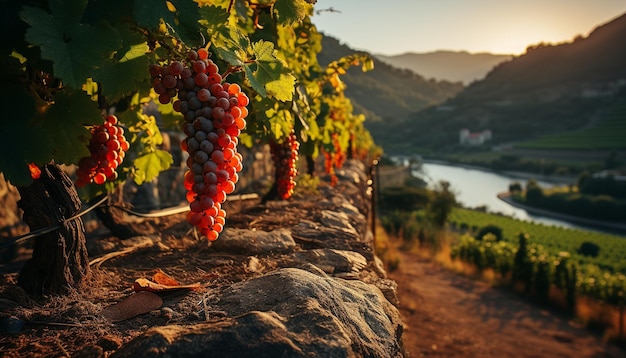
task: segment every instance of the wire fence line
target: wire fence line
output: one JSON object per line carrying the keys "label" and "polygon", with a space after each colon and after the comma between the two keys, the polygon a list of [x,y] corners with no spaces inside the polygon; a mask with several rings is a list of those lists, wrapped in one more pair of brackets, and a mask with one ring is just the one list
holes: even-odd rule
{"label": "wire fence line", "polygon": [[[100,196],[95,198],[92,204],[81,210],[76,214],[56,224],[43,228],[32,231],[23,235],[8,239],[7,242],[0,245],[0,250],[25,242],[36,237],[50,233],[63,227],[66,223],[81,217],[98,207],[106,205],[108,197],[105,193]],[[186,212],[190,210],[188,204],[183,204],[171,207],[145,213],[134,211],[128,208],[118,205],[110,205],[125,212],[130,215],[145,218],[156,218],[174,215]],[[260,196],[254,194],[245,194],[231,195],[227,197],[227,201],[236,201],[256,199]]]}

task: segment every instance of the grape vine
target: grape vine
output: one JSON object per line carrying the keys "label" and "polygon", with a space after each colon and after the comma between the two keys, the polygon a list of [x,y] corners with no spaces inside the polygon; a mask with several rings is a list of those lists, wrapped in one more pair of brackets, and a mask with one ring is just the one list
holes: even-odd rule
{"label": "grape vine", "polygon": [[[236,147],[298,141],[298,153],[314,160],[323,150],[344,155],[355,151],[364,157],[378,150],[363,125],[363,117],[354,113],[341,79],[349,67],[360,66],[365,72],[374,66],[368,54],[356,54],[343,57],[324,67],[317,62],[322,37],[313,23],[315,1],[269,1],[261,3],[225,0],[157,0],[150,2],[118,0],[104,1],[71,0],[61,1],[46,0],[5,3],[5,21],[0,26],[9,37],[2,43],[0,57],[0,103],[8,112],[0,126],[0,151],[15,155],[0,157],[0,170],[12,184],[27,185],[32,181],[28,164],[41,166],[54,160],[58,164],[78,165],[76,186],[85,187],[81,195],[93,197],[99,190],[110,190],[130,178],[138,185],[149,182],[174,162],[171,154],[160,147],[162,129],[182,131],[187,137],[184,146],[190,156],[186,185],[190,191],[190,221],[212,240],[223,226],[224,214],[220,206],[226,194],[233,191],[243,160]],[[124,126],[126,139],[119,138],[122,129],[102,129],[102,119],[114,114]],[[283,182],[280,197],[290,196],[295,184],[295,168],[288,168],[289,179]],[[144,105],[151,102],[158,104],[160,122],[144,112]],[[96,144],[84,145],[79,138],[94,138]],[[189,49],[199,49],[189,58]]]}

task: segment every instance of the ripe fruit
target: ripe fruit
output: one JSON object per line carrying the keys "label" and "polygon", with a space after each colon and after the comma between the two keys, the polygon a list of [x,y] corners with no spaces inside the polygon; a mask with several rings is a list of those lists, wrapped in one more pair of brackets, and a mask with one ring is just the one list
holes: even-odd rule
{"label": "ripe fruit", "polygon": [[[223,229],[226,213],[221,207],[227,195],[233,192],[238,179],[237,173],[242,170],[241,155],[236,151],[237,137],[245,126],[245,117],[248,112],[243,103],[248,104],[249,100],[239,85],[223,83],[217,66],[208,56],[206,49],[188,52],[186,60],[172,62],[169,66],[149,67],[154,90],[158,93],[165,87],[167,92],[160,93],[159,102],[168,103],[178,94],[178,99],[173,104],[174,109],[182,114],[185,120],[181,129],[186,136],[180,147],[189,154],[188,169],[184,177],[184,186],[188,191],[186,197],[190,206],[190,211],[187,216],[187,221],[198,228],[203,236],[207,237],[210,241],[216,240]],[[182,83],[182,87],[173,87],[173,93],[168,93],[167,88],[173,82],[168,78],[173,76],[177,83]],[[169,68],[169,72],[165,74],[165,68]],[[182,69],[178,67],[178,63],[182,64]]]}
{"label": "ripe fruit", "polygon": [[[117,117],[113,115],[109,115],[102,125],[92,127],[90,131],[91,137],[88,147],[91,154],[90,156],[81,158],[78,163],[76,186],[81,187],[91,183],[100,184],[117,179],[118,175],[116,169],[121,163],[131,144],[125,139],[123,127],[119,126]],[[151,67],[150,72],[158,70]]]}
{"label": "ripe fruit", "polygon": [[279,196],[283,199],[287,199],[292,196],[296,183],[295,178],[297,174],[296,166],[298,155],[299,144],[293,130],[281,144],[274,141],[270,142],[270,151],[275,169],[275,179]]}

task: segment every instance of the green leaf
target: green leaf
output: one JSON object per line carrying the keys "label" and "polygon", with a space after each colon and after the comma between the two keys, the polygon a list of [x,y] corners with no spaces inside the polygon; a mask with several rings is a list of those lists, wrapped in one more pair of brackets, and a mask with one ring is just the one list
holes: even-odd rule
{"label": "green leaf", "polygon": [[133,2],[134,6],[133,13],[135,19],[138,25],[149,28],[158,28],[161,19],[167,22],[173,22],[173,15],[168,9],[166,1],[160,0],[134,0]]}
{"label": "green leaf", "polygon": [[149,77],[146,70],[151,62],[146,55],[122,62],[110,62],[98,70],[94,75],[94,80],[102,84],[102,93],[108,103],[114,103],[124,96],[127,95],[140,88],[147,88],[150,86]]}
{"label": "green leaf", "polygon": [[220,38],[218,44],[216,44],[215,50],[220,58],[224,60],[233,66],[243,66],[248,59],[248,52],[250,45],[248,38],[243,35],[239,30],[231,30],[229,36],[225,38]]}
{"label": "green leaf", "polygon": [[289,101],[293,98],[293,94],[295,90],[295,77],[288,72],[288,69],[284,67],[281,61],[277,58],[273,43],[262,40],[251,45],[256,58],[256,70],[253,74],[254,79],[264,86],[267,95],[282,101]]}
{"label": "green leaf", "polygon": [[269,82],[265,85],[267,92],[268,96],[273,97],[280,101],[284,101],[284,102],[292,100],[294,91],[296,78],[290,74],[281,73],[278,79]]}
{"label": "green leaf", "polygon": [[273,8],[277,18],[277,23],[280,25],[290,26],[298,22],[302,21],[304,17],[308,15],[312,8],[312,6],[303,0],[276,0],[273,6]]}
{"label": "green leaf", "polygon": [[168,169],[173,162],[173,159],[170,153],[166,151],[157,149],[157,150],[145,154],[139,157],[134,160],[135,173],[134,180],[137,185],[141,185],[145,182],[149,182],[155,179],[161,171]]}
{"label": "green leaf", "polygon": [[202,29],[199,22],[200,16],[198,4],[192,0],[170,0],[176,8],[177,21],[172,26],[183,41],[190,47],[198,47],[204,45],[204,40],[201,35]]}
{"label": "green leaf", "polygon": [[199,11],[201,16],[202,20],[204,20],[209,28],[216,26],[220,26],[228,22],[229,15],[226,9],[221,7],[210,5],[212,6],[205,6],[201,7]]}
{"label": "green leaf", "polygon": [[87,1],[83,0],[65,1],[57,0],[50,3],[51,14],[39,8],[25,6],[20,15],[23,21],[30,25],[25,37],[28,42],[41,47],[41,57],[53,61],[53,72],[56,77],[61,79],[65,85],[75,88],[80,88],[85,79],[92,76],[95,69],[101,66],[121,45],[119,35],[115,29],[103,23],[94,26],[79,23],[83,11]]}
{"label": "green leaf", "polygon": [[90,134],[84,125],[97,123],[103,120],[96,104],[83,92],[66,90],[56,95],[55,103],[45,107],[41,107],[36,111],[34,98],[26,92],[17,90],[0,96],[0,104],[1,108],[9,109],[0,123],[0,153],[11,153],[0,157],[0,171],[4,173],[7,179],[16,185],[27,185],[31,181],[27,166],[28,162],[42,165],[54,159],[57,163],[76,164],[81,157],[89,154],[84,142],[79,141],[81,137],[88,139]]}
{"label": "green leaf", "polygon": [[149,47],[144,36],[126,27],[122,27],[118,29],[121,39],[122,43],[122,47],[117,52],[114,58],[116,61],[123,62],[131,60],[135,58],[140,57],[144,55],[150,51]]}
{"label": "green leaf", "polygon": [[175,6],[175,11],[170,11],[168,7],[168,1],[162,0],[134,0],[134,18],[140,26],[154,29],[159,27],[161,19],[165,22],[171,35],[179,38],[189,46],[196,46],[200,45],[201,39],[201,28],[199,23],[200,15],[197,3],[191,0],[173,0],[169,1]]}
{"label": "green leaf", "polygon": [[260,96],[265,97],[267,97],[267,93],[263,84],[259,82],[256,78],[251,66],[247,65],[248,66],[244,66],[244,71],[246,75],[246,77],[252,89],[257,92]]}
{"label": "green leaf", "polygon": [[173,108],[173,101],[166,104],[156,103],[157,109],[161,116],[161,120],[164,129],[179,131],[184,121],[183,116],[180,112],[176,112]]}
{"label": "green leaf", "polygon": [[4,173],[5,179],[16,185],[28,185],[31,181],[27,165],[31,162],[42,164],[50,160],[49,154],[43,151],[39,147],[40,140],[45,140],[45,134],[37,127],[33,126],[32,119],[35,112],[35,103],[34,98],[23,91],[4,92],[0,98],[0,106],[6,111],[0,119],[0,154],[0,172]]}
{"label": "green leaf", "polygon": [[131,17],[132,13],[133,3],[127,0],[107,0],[105,1],[90,1],[82,17],[82,22],[93,24],[101,22],[104,19],[111,24],[118,23],[128,23],[127,19]]}
{"label": "green leaf", "polygon": [[217,47],[221,47],[223,39],[230,38],[230,28],[228,25],[229,14],[225,8],[216,6],[204,6],[199,9],[201,18],[200,23],[206,27],[207,32],[206,32],[210,39]]}
{"label": "green leaf", "polygon": [[[90,137],[89,131],[85,127],[85,125],[101,124],[103,120],[99,109],[96,102],[92,101],[88,95],[81,91],[64,91],[59,93],[55,97],[55,103],[47,108],[43,114],[38,114],[35,119],[50,139],[50,147],[46,150],[50,152],[57,163],[72,164],[76,164],[81,157],[90,155],[86,145],[87,141]],[[84,143],[81,139],[85,139]]]}

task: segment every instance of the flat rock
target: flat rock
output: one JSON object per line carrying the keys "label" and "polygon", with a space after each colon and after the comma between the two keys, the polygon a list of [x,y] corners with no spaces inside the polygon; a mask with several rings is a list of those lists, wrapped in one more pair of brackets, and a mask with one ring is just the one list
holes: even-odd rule
{"label": "flat rock", "polygon": [[349,273],[357,273],[367,265],[367,261],[363,255],[352,251],[331,249],[315,249],[302,252],[297,252],[295,255],[296,262],[306,262],[315,265],[328,274]]}
{"label": "flat rock", "polygon": [[[301,335],[293,341],[302,342],[299,346],[304,352],[317,356],[364,357],[402,357],[400,344],[402,329],[402,323],[397,309],[388,301],[378,287],[356,280],[347,280],[330,277],[318,270],[305,270],[294,268],[284,268],[254,279],[236,284],[223,294],[219,303],[221,309],[235,316],[251,311],[274,312],[284,319],[284,326],[293,334]],[[352,343],[347,346],[341,343],[346,338]],[[332,351],[325,351],[326,347]]]}
{"label": "flat rock", "polygon": [[296,245],[295,241],[292,237],[290,230],[283,228],[277,229],[269,232],[258,230],[250,230],[231,228],[226,228],[221,234],[218,240],[212,243],[211,249],[215,251],[225,252],[248,255],[262,255],[274,253],[287,253],[293,251]]}
{"label": "flat rock", "polygon": [[152,329],[120,348],[112,357],[130,357],[141,356],[162,357],[198,357],[202,356],[233,357],[363,357],[387,358],[403,356],[401,346],[402,324],[398,310],[386,300],[378,288],[360,281],[351,281],[329,277],[312,266],[307,270],[292,268],[280,269],[260,277],[235,284],[222,295],[217,305],[229,315],[224,319],[184,326],[176,325],[164,326]]}

